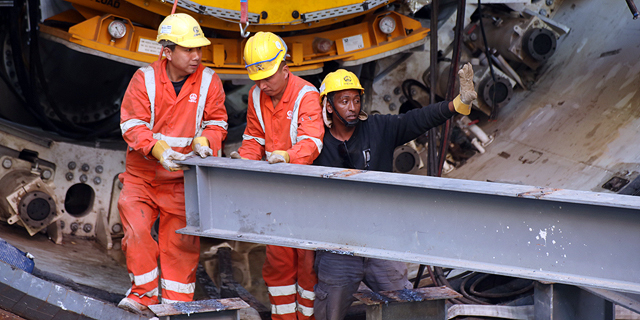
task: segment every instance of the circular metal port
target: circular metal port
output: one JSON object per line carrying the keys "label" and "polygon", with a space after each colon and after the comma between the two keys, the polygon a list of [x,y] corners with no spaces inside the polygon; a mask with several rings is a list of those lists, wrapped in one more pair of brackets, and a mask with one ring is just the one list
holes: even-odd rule
{"label": "circular metal port", "polygon": [[545,61],[551,57],[555,53],[557,42],[554,33],[547,29],[535,28],[530,31],[525,35],[523,44],[526,52],[534,59],[538,61]]}

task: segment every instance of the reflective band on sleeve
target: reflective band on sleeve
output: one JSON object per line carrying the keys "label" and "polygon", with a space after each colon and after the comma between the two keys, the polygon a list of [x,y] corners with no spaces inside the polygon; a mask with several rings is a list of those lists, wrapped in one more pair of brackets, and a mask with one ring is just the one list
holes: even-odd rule
{"label": "reflective band on sleeve", "polygon": [[209,88],[214,72],[211,68],[205,67],[202,73],[201,83],[197,108],[196,117],[195,137],[200,137],[205,126],[202,122],[203,122],[203,117]]}
{"label": "reflective band on sleeve", "polygon": [[252,92],[253,107],[254,107],[257,117],[262,128],[262,132],[265,133],[265,127],[261,111],[260,100],[260,93],[261,93],[260,89],[256,86]]}
{"label": "reflective band on sleeve", "polygon": [[299,142],[305,139],[309,139],[313,141],[316,145],[319,153],[321,152],[323,147],[323,143],[321,140],[317,138],[304,135],[297,137],[297,141],[295,142]]}
{"label": "reflective band on sleeve", "polygon": [[305,94],[309,92],[319,92],[316,88],[312,86],[304,86],[298,93],[297,97],[295,101],[293,112],[291,119],[290,132],[291,142],[294,146],[298,141],[297,137],[299,109],[301,101]]}
{"label": "reflective band on sleeve", "polygon": [[282,315],[287,314],[295,313],[296,311],[296,302],[288,304],[280,305],[272,305],[272,314]]}
{"label": "reflective band on sleeve", "polygon": [[305,290],[305,289],[296,284],[297,288],[297,291],[300,296],[301,297],[305,299],[313,301],[314,299],[315,301],[315,293],[312,291]]}
{"label": "reflective band on sleeve", "polygon": [[214,120],[210,120],[208,121],[204,121],[202,126],[203,128],[210,125],[220,126],[221,127],[225,130],[227,130],[228,126],[227,122],[225,121]]}
{"label": "reflective band on sleeve", "polygon": [[149,98],[150,104],[150,129],[152,129],[154,125],[155,121],[155,103],[156,89],[154,71],[150,65],[139,69],[144,73],[145,83],[146,90]]}
{"label": "reflective band on sleeve", "polygon": [[162,140],[166,141],[169,146],[172,147],[186,147],[190,145],[191,145],[193,138],[179,137],[172,137],[164,135],[160,133],[153,133],[153,138],[157,140]]}
{"label": "reflective band on sleeve", "polygon": [[265,139],[252,136],[244,134],[243,135],[243,140],[254,140],[258,143],[263,146],[265,146]]}
{"label": "reflective band on sleeve", "polygon": [[301,312],[303,315],[307,317],[311,317],[314,313],[314,309],[311,307],[307,307],[303,305],[299,304],[297,306],[297,311]]}
{"label": "reflective band on sleeve", "polygon": [[195,286],[195,282],[187,284],[165,279],[161,279],[161,284],[163,289],[168,290],[179,293],[188,294],[190,294],[194,293]]}
{"label": "reflective band on sleeve", "polygon": [[149,123],[138,119],[130,119],[121,124],[120,125],[121,131],[123,136],[129,129],[130,129],[136,126],[143,125],[144,125],[148,128],[151,129]]}
{"label": "reflective band on sleeve", "polygon": [[135,276],[137,275],[130,274],[130,277],[135,284],[137,286],[141,286],[148,283],[156,280],[158,276],[158,268],[155,268],[149,272],[141,275]]}
{"label": "reflective band on sleeve", "polygon": [[293,284],[292,285],[282,286],[270,286],[268,287],[268,291],[271,296],[280,296],[295,295],[296,293],[296,286],[297,285]]}

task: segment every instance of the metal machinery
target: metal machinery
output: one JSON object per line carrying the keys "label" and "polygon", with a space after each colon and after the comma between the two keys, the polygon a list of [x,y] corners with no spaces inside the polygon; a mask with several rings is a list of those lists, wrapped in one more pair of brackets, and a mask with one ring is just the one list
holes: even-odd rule
{"label": "metal machinery", "polygon": [[[121,186],[116,176],[124,170],[124,146],[118,130],[120,102],[128,81],[137,68],[157,60],[160,48],[154,41],[159,23],[171,10],[173,1],[151,0],[0,0],[0,46],[2,50],[0,70],[0,116],[7,120],[0,123],[0,220],[22,226],[31,235],[46,232],[58,244],[65,234],[96,239],[107,249],[117,249],[122,232],[116,205]],[[178,0],[176,12],[186,12],[197,18],[212,44],[204,50],[203,63],[215,70],[224,82],[230,126],[225,151],[237,149],[243,129],[247,93],[252,83],[245,74],[241,54],[247,32],[272,31],[282,36],[289,48],[288,64],[293,72],[318,85],[325,74],[340,67],[349,69],[359,75],[366,90],[365,108],[369,113],[396,114],[430,103],[430,98],[441,99],[446,96],[454,46],[457,1],[439,1],[437,23],[438,65],[431,68],[429,42],[431,1],[387,1],[383,0],[297,1],[281,2],[250,0],[246,11],[247,23],[240,23],[243,12],[240,1]],[[471,116],[455,119],[443,173],[458,177],[467,175],[479,180],[489,180],[465,171],[463,166],[472,156],[491,152],[489,145],[495,142],[497,129],[486,133],[481,128],[499,110],[526,108],[513,103],[519,93],[534,89],[547,64],[562,50],[562,41],[570,29],[552,19],[564,1],[532,1],[483,0],[482,13],[474,2],[465,5],[460,60],[474,64],[476,89],[479,97]],[[259,269],[250,261],[264,259],[260,245],[240,242],[233,237],[203,252],[206,270],[214,273],[217,248],[231,247],[235,279],[262,301],[267,294],[254,289],[259,287]],[[424,175],[428,158],[426,136],[396,149],[393,171]],[[446,259],[402,259],[407,261],[436,263],[510,275],[520,272],[496,269],[492,261],[481,261],[481,266]],[[636,283],[625,278],[598,287],[637,293]],[[521,159],[522,163],[535,163],[542,154],[529,150]],[[616,191],[634,179],[638,173],[631,172],[618,180]],[[546,287],[539,290],[550,297],[540,303],[553,303],[553,288]],[[531,279],[552,280],[550,275],[538,276],[527,266],[527,274]],[[359,186],[381,182],[355,179]],[[476,160],[473,171],[482,172],[483,165]],[[584,281],[574,279],[563,283],[585,285]],[[590,6],[567,0],[573,6]],[[618,54],[613,49],[602,57]],[[562,270],[552,276],[567,276]],[[438,80],[431,84],[432,71]],[[510,154],[500,153],[499,157],[507,159]],[[605,275],[598,273],[594,278],[603,279]],[[378,250],[372,256],[384,256]],[[578,43],[571,48],[586,46]]]}

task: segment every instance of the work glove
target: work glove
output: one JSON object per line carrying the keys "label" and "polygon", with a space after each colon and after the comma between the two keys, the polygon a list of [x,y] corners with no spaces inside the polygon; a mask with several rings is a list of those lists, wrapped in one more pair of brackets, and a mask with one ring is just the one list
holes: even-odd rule
{"label": "work glove", "polygon": [[471,108],[471,103],[477,98],[477,94],[475,91],[473,81],[473,76],[474,76],[472,67],[470,63],[466,63],[458,72],[460,85],[460,94],[455,98],[453,102],[454,108],[458,113],[465,115],[469,115]]}
{"label": "work glove", "polygon": [[207,138],[202,136],[193,139],[192,147],[194,151],[194,153],[202,158],[207,158],[205,157],[210,156],[214,155],[212,150],[209,146],[209,142]]}
{"label": "work glove", "polygon": [[280,163],[282,162],[286,163],[289,163],[290,158],[288,153],[286,151],[280,150],[274,150],[267,159],[270,164]]}
{"label": "work glove", "polygon": [[158,140],[154,146],[152,150],[152,155],[159,160],[161,164],[166,170],[171,171],[184,170],[188,168],[187,166],[177,164],[173,161],[181,161],[186,159],[186,155],[177,152],[173,150],[168,146],[167,142],[162,140]]}
{"label": "work glove", "polygon": [[235,159],[239,159],[248,160],[248,158],[241,157],[239,153],[237,151],[233,151],[229,154],[230,158]]}

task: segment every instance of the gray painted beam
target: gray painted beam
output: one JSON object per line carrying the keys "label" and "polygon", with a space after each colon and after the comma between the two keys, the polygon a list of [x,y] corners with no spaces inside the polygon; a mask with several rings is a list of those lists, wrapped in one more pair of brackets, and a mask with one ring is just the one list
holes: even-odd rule
{"label": "gray painted beam", "polygon": [[634,293],[640,293],[640,255],[636,254],[640,238],[640,198],[621,195],[398,174],[378,172],[350,171],[334,168],[284,164],[270,165],[265,162],[210,157],[206,159],[192,158],[184,161],[193,168],[185,172],[188,223],[181,233],[210,237],[311,249],[338,250],[350,254],[448,267]]}

